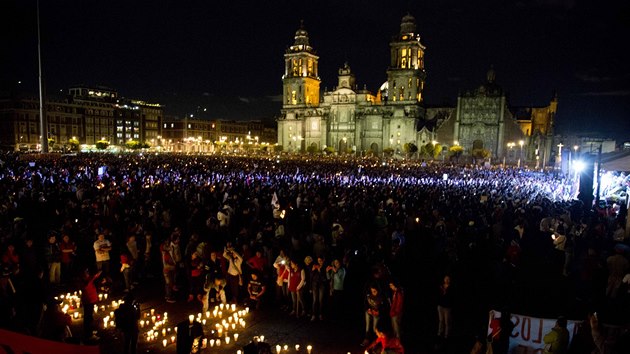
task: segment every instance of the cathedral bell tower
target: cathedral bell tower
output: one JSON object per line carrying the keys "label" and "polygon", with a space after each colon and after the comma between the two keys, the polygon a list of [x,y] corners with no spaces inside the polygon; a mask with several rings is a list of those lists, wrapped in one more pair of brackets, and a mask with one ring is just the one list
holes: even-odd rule
{"label": "cathedral bell tower", "polygon": [[388,81],[388,93],[387,104],[418,104],[423,102],[423,92],[426,75],[424,67],[424,54],[425,48],[420,41],[420,36],[416,31],[416,27],[415,18],[408,14],[401,19],[400,32],[390,43],[391,57],[390,66],[387,71]]}
{"label": "cathedral bell tower", "polygon": [[304,27],[302,22],[300,28],[296,31],[294,44],[287,49],[284,55],[285,61],[285,71],[282,78],[283,82],[283,108],[314,107],[319,106],[320,94],[320,79],[318,75],[318,61],[319,57],[315,54],[315,50],[310,46],[307,32]]}

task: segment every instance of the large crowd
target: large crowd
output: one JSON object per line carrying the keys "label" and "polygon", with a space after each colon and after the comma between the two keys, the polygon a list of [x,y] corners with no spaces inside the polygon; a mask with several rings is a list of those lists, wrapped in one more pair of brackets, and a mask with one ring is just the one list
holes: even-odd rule
{"label": "large crowd", "polygon": [[[606,353],[627,343],[627,338],[609,338],[590,326],[597,310],[600,321],[625,326],[630,314],[630,275],[625,205],[596,210],[573,198],[574,186],[557,174],[514,168],[468,166],[336,157],[280,156],[237,157],[159,154],[82,154],[71,156],[45,156],[9,153],[0,155],[0,233],[2,264],[0,283],[0,327],[51,338],[44,310],[55,292],[68,288],[129,293],[149,279],[159,279],[164,287],[164,302],[197,302],[201,312],[218,303],[245,303],[253,309],[272,308],[305,321],[338,321],[349,316],[365,317],[363,346],[400,352],[417,338],[408,325],[411,321],[435,338],[438,348],[455,336],[485,336],[489,309],[551,317],[563,315],[586,320],[571,349],[573,353]],[[83,337],[96,339],[91,322],[85,321]],[[499,353],[507,338],[490,343]]]}

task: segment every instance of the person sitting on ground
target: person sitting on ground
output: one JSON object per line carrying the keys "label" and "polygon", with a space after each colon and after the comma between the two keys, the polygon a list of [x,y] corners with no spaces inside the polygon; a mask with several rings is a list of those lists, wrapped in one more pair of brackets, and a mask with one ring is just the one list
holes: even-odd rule
{"label": "person sitting on ground", "polygon": [[391,328],[391,324],[386,321],[381,321],[376,325],[375,330],[377,337],[373,343],[366,348],[366,352],[376,354],[376,353],[383,354],[404,354],[404,348],[401,343],[399,339],[394,336]]}

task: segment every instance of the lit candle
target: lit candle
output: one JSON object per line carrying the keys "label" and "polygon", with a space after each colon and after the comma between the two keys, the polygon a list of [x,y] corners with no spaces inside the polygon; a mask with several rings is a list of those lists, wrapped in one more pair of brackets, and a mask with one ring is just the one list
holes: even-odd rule
{"label": "lit candle", "polygon": [[226,336],[225,338],[225,342],[227,346],[230,342],[230,337]]}
{"label": "lit candle", "polygon": [[236,304],[232,304],[231,307],[233,312],[234,311],[236,310]]}
{"label": "lit candle", "polygon": [[206,319],[203,319],[202,321],[202,325],[205,326],[206,324]]}
{"label": "lit candle", "polygon": [[246,307],[245,309],[245,313],[249,313],[249,307]]}
{"label": "lit candle", "polygon": [[171,336],[171,343],[174,343],[176,338],[175,336]]}
{"label": "lit candle", "polygon": [[165,327],[162,331],[162,335],[165,336],[166,336],[166,331]]}
{"label": "lit candle", "polygon": [[307,347],[307,353],[310,354],[311,354],[312,348],[311,344],[310,346],[309,344]]}
{"label": "lit candle", "polygon": [[115,324],[113,320],[112,319],[109,323],[110,326],[113,327],[114,327]]}
{"label": "lit candle", "polygon": [[299,351],[300,347],[300,345],[298,344],[295,345],[295,350],[298,351]]}
{"label": "lit candle", "polygon": [[283,349],[286,351],[288,351],[288,345],[285,344]]}
{"label": "lit candle", "polygon": [[219,339],[216,340],[216,345],[219,346],[221,345],[221,340]]}
{"label": "lit candle", "polygon": [[264,335],[260,335],[262,336],[259,336],[260,342],[264,342],[265,335],[264,337]]}
{"label": "lit candle", "polygon": [[106,292],[104,295],[104,299],[107,300],[108,299],[108,295]]}
{"label": "lit candle", "polygon": [[153,316],[155,313],[155,309],[151,309],[150,311],[150,315]]}
{"label": "lit candle", "polygon": [[242,351],[241,350],[237,350],[237,354],[242,354]]}
{"label": "lit candle", "polygon": [[112,310],[109,314],[111,318],[112,317],[113,318],[114,317],[114,313]]}
{"label": "lit candle", "polygon": [[143,328],[145,323],[145,321],[144,320],[140,320],[140,324],[141,328]]}
{"label": "lit candle", "polygon": [[189,322],[192,324],[194,320],[194,315],[189,315],[188,319],[189,317]]}
{"label": "lit candle", "polygon": [[168,342],[166,339],[163,339],[162,343],[164,347],[166,347]]}
{"label": "lit candle", "polygon": [[78,312],[74,312],[74,318],[77,319],[78,319],[79,315],[79,313]]}
{"label": "lit candle", "polygon": [[238,339],[239,334],[238,333],[234,333],[234,341],[236,342]]}
{"label": "lit candle", "polygon": [[168,317],[168,313],[166,312],[165,311],[163,315],[164,319],[167,319]]}
{"label": "lit candle", "polygon": [[209,318],[210,316],[210,311],[206,311],[206,318]]}
{"label": "lit candle", "polygon": [[207,338],[203,338],[202,341],[202,349],[206,349],[207,347],[207,340],[208,342]]}
{"label": "lit candle", "polygon": [[215,341],[214,339],[210,339],[209,343],[210,341],[210,347],[214,347]]}
{"label": "lit candle", "polygon": [[276,350],[277,354],[280,354],[282,349],[283,348],[279,345],[276,345]]}
{"label": "lit candle", "polygon": [[220,309],[223,310],[225,305],[222,303],[220,305]]}
{"label": "lit candle", "polygon": [[228,320],[229,323],[233,322],[232,321],[232,317],[229,317]]}
{"label": "lit candle", "polygon": [[156,321],[156,316],[152,316],[151,319],[154,324]]}
{"label": "lit candle", "polygon": [[[103,294],[99,294],[98,297],[99,297],[99,301],[102,301],[103,299]],[[63,294],[62,297],[63,299]]]}
{"label": "lit candle", "polygon": [[232,323],[231,326],[234,331],[236,327],[236,324],[234,323]]}

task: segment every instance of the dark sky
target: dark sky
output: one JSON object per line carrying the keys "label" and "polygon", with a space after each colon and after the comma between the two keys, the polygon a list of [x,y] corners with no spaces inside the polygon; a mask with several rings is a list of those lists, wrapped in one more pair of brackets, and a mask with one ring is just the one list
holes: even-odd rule
{"label": "dark sky", "polygon": [[[599,0],[519,0],[359,1],[350,0],[290,1],[277,0],[225,1],[41,0],[43,67],[49,92],[58,92],[76,83],[105,85],[116,89],[124,96],[166,103],[170,113],[193,113],[198,105],[207,108],[211,118],[271,119],[279,113],[283,68],[283,55],[302,19],[320,58],[321,87],[331,89],[336,83],[337,69],[347,60],[357,76],[357,83],[373,92],[385,81],[389,55],[388,42],[398,32],[401,18],[408,12],[415,16],[422,42],[426,47],[427,80],[425,94],[427,105],[455,104],[458,92],[475,88],[485,80],[485,73],[492,64],[495,68],[498,82],[508,93],[511,106],[545,106],[555,90],[560,98],[557,126],[560,133],[592,132],[630,141],[630,2]],[[1,80],[4,87],[14,85],[21,79],[23,90],[37,92],[37,48],[35,0],[1,0],[0,7]]]}

